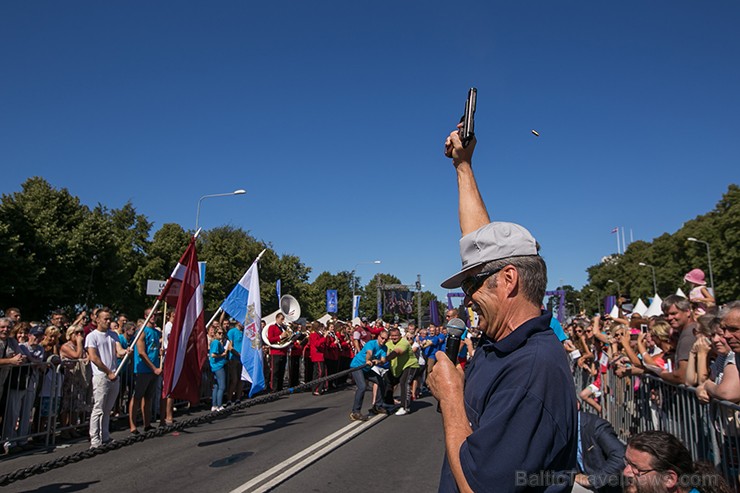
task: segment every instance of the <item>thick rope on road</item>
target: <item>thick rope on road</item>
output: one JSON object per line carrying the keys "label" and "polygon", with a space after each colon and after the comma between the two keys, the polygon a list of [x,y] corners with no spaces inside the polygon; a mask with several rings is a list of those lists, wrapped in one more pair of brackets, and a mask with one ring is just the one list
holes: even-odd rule
{"label": "thick rope on road", "polygon": [[228,407],[220,411],[213,411],[198,417],[178,421],[172,424],[159,427],[137,435],[132,435],[126,438],[115,440],[101,446],[93,448],[27,467],[19,469],[11,473],[0,476],[0,486],[5,486],[21,480],[75,463],[152,438],[159,437],[170,433],[213,421],[213,420],[227,417],[233,413],[257,405],[275,401],[281,397],[306,390],[324,382],[343,377],[358,369],[354,367],[295,387],[291,387],[278,392],[266,394]]}

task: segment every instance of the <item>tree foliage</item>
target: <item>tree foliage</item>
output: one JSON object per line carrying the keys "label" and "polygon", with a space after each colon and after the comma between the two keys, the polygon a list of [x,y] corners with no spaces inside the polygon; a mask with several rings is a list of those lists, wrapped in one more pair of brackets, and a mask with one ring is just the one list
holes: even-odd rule
{"label": "tree foliage", "polygon": [[[740,252],[737,247],[740,236],[740,187],[732,184],[712,211],[688,221],[674,234],[665,233],[650,242],[638,241],[631,243],[624,254],[607,257],[601,263],[588,268],[589,282],[580,292],[582,298],[588,300],[588,306],[594,306],[595,296],[602,300],[604,296],[617,294],[617,288],[635,303],[639,297],[645,301],[652,296],[654,290],[650,266],[654,267],[658,294],[663,298],[674,293],[680,288],[687,294],[690,286],[682,280],[684,275],[693,268],[700,268],[705,272],[708,286],[711,282],[706,246],[702,243],[691,241],[687,238],[695,238],[709,243],[713,275],[717,300],[721,303],[740,298],[740,282],[737,275],[740,270]],[[649,266],[640,266],[641,261]]]}

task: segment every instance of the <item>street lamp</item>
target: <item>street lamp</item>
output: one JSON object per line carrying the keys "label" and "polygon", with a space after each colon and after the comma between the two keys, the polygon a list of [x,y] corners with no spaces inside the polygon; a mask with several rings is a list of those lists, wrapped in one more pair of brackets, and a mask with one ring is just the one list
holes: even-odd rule
{"label": "street lamp", "polygon": [[708,242],[697,239],[693,237],[689,237],[687,240],[692,242],[696,242],[705,244],[707,252],[710,281],[713,297],[714,295],[716,299],[716,294],[714,289],[713,274],[712,268],[710,251],[710,247]]}
{"label": "street lamp", "polygon": [[657,288],[655,270],[654,266],[647,264],[643,262],[639,262],[638,265],[643,267],[645,266],[650,267],[652,274],[652,279],[654,288],[654,292],[656,296],[658,295],[657,290]]}
{"label": "street lamp", "polygon": [[357,268],[359,265],[368,264],[381,264],[381,260],[376,260],[372,261],[358,262],[354,267],[352,271],[352,290],[353,300],[355,295],[356,287],[356,283],[355,272]]}
{"label": "street lamp", "polygon": [[195,229],[197,232],[199,225],[199,219],[201,203],[204,199],[208,198],[217,197],[237,195],[241,195],[246,193],[246,190],[242,189],[239,189],[232,192],[227,193],[211,194],[202,196],[198,201],[196,219]]}
{"label": "street lamp", "polygon": [[600,313],[601,311],[601,303],[600,296],[599,292],[591,288],[589,288],[589,292],[594,293],[596,296],[596,313]]}
{"label": "street lamp", "polygon": [[616,284],[617,288],[617,296],[618,298],[621,297],[621,290],[619,282],[611,279],[610,280],[609,278],[608,283],[612,283]]}

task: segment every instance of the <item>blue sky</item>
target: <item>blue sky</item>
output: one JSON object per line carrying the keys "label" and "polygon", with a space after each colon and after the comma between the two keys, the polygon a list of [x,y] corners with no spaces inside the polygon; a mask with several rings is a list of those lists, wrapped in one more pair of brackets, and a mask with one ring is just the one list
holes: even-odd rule
{"label": "blue sky", "polygon": [[[586,268],[617,249],[612,227],[622,226],[637,239],[650,240],[713,208],[729,184],[739,181],[740,131],[740,3],[733,1],[535,2],[235,2],[3,2],[0,6],[0,131],[1,193],[14,193],[28,177],[38,175],[80,197],[85,204],[119,207],[129,200],[158,227],[171,221],[193,229],[199,196],[245,188],[248,195],[204,200],[199,221],[205,229],[229,223],[271,243],[279,254],[296,254],[317,273],[356,269],[364,283],[378,271],[392,273],[411,285],[420,273],[425,287],[443,297],[439,282],[459,269],[456,181],[452,166],[442,153],[443,141],[461,116],[468,87],[478,87],[476,174],[492,219],[520,222],[536,235],[548,264],[551,289],[562,281],[579,287],[587,281]],[[380,258],[381,266],[363,263]]]}

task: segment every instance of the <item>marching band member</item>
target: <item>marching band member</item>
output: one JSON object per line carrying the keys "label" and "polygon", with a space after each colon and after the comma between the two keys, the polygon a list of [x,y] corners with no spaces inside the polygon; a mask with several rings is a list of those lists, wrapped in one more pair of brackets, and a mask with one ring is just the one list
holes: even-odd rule
{"label": "marching band member", "polygon": [[285,315],[282,313],[277,313],[274,324],[268,327],[268,332],[267,337],[271,346],[269,351],[270,357],[270,379],[272,392],[277,392],[283,389],[284,380],[288,350],[287,348],[277,348],[272,346],[278,344],[285,329],[284,323]]}
{"label": "marching band member", "polygon": [[[324,357],[326,338],[322,330],[323,326],[320,322],[314,321],[311,328],[311,332],[309,336],[310,358],[313,365],[313,380],[326,376],[326,365]],[[313,395],[319,395],[327,391],[327,383],[323,382],[314,386]]]}

